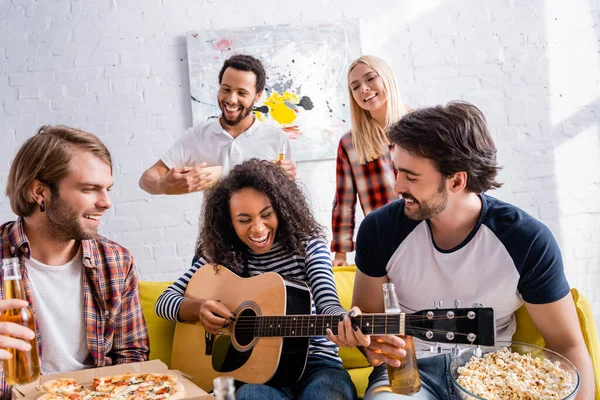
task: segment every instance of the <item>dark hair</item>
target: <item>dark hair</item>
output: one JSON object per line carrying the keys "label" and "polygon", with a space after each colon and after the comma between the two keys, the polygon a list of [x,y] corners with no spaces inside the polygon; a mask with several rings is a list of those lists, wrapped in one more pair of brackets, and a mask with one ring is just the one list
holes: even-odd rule
{"label": "dark hair", "polygon": [[320,237],[325,239],[322,226],[316,222],[308,205],[304,194],[295,181],[291,180],[282,168],[267,160],[251,159],[237,166],[211,190],[206,195],[203,212],[204,218],[196,254],[205,257],[209,262],[223,265],[237,274],[241,274],[248,255],[248,248],[239,238],[234,229],[230,213],[230,200],[233,194],[245,188],[253,188],[268,197],[278,218],[278,226],[275,239],[282,245],[286,253],[305,256],[304,240],[310,237]]}
{"label": "dark hair", "polygon": [[256,77],[256,92],[259,93],[265,88],[266,80],[266,72],[260,60],[252,56],[240,54],[231,57],[225,61],[219,73],[218,80],[220,85],[225,71],[229,67],[241,71],[250,71],[254,73]]}
{"label": "dark hair", "polygon": [[468,102],[453,101],[444,106],[427,107],[410,112],[388,128],[388,135],[391,143],[397,145],[412,155],[429,159],[434,163],[437,169],[443,176],[448,177],[463,171],[467,173],[467,179],[466,190],[473,193],[482,193],[488,190],[501,187],[502,184],[496,181],[496,175],[500,168],[496,160],[496,148],[487,127],[484,115],[478,108]]}
{"label": "dark hair", "polygon": [[92,134],[71,127],[60,125],[54,126],[46,125],[40,127],[36,134],[25,141],[18,151],[10,167],[6,189],[6,194],[9,198],[12,210],[17,216],[26,217],[32,215],[37,205],[30,193],[32,181],[37,180],[47,185],[53,195],[57,195],[59,183],[69,172],[69,163],[75,154],[79,152],[88,152],[104,162],[112,169],[112,160],[108,150],[101,140]]}

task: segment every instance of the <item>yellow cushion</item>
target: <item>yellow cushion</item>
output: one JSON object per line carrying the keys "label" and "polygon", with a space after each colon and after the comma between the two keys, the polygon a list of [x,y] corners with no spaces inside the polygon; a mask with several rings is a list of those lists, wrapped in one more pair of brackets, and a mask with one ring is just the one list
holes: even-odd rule
{"label": "yellow cushion", "polygon": [[[600,400],[600,345],[593,313],[589,302],[574,287],[571,292],[576,308],[582,333],[593,363],[596,386],[596,400]],[[529,316],[525,306],[523,306],[516,312],[517,330],[513,336],[513,340],[521,342],[533,344],[541,346],[545,346],[545,342]]]}
{"label": "yellow cushion", "polygon": [[[346,266],[344,267],[334,267],[334,277],[336,284],[338,294],[342,306],[347,309],[351,309],[351,306],[356,268],[355,266]],[[369,367],[369,363],[362,353],[358,349],[341,347],[339,353],[343,363],[344,368]]]}
{"label": "yellow cushion", "polygon": [[175,323],[166,320],[156,315],[155,310],[155,305],[158,298],[163,292],[172,282],[159,282],[139,281],[140,288],[141,306],[145,318],[150,340],[150,360],[159,359],[164,362],[167,366],[170,366],[173,337],[174,335]]}
{"label": "yellow cushion", "polygon": [[368,384],[368,380],[369,376],[373,369],[373,367],[369,366],[370,367],[352,368],[347,370],[356,388],[357,392],[359,398],[363,398],[365,394]]}
{"label": "yellow cushion", "polygon": [[514,341],[532,344],[540,346],[545,348],[545,342],[541,335],[534,324],[529,315],[525,305],[524,305],[518,309],[515,314],[516,317],[517,329],[512,339]]}

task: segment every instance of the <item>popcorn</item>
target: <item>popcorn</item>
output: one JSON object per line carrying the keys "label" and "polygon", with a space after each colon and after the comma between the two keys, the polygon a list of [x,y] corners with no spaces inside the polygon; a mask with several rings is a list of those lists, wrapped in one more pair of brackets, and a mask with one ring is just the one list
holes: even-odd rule
{"label": "popcorn", "polygon": [[522,354],[512,352],[507,348],[503,348],[495,352],[486,354],[481,358],[473,356],[469,362],[457,370],[459,375],[457,382],[464,388],[473,394],[489,400],[538,399],[548,400],[553,399],[562,399],[569,395],[575,386],[570,374],[560,368],[558,360],[554,363],[547,359],[533,358],[530,353]]}

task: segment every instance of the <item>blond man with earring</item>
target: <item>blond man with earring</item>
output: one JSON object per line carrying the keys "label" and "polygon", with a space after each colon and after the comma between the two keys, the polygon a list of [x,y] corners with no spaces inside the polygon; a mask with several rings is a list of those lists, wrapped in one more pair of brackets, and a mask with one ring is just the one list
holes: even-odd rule
{"label": "blond man with earring", "polygon": [[351,131],[343,135],[339,142],[336,165],[336,191],[332,214],[332,229],[333,237],[331,249],[334,254],[333,266],[347,265],[346,253],[354,251],[355,210],[358,198],[365,216],[376,209],[398,198],[393,189],[395,177],[389,151],[389,141],[386,134],[386,127],[399,119],[407,112],[399,93],[393,71],[382,59],[374,56],[362,56],[351,64],[348,73],[348,85],[351,115]]}
{"label": "blond man with earring", "polygon": [[[40,357],[42,375],[149,360],[149,339],[140,301],[137,273],[132,256],[126,248],[98,234],[98,230],[104,213],[112,207],[109,192],[113,184],[111,155],[105,145],[94,135],[74,128],[59,125],[42,127],[19,148],[10,168],[6,189],[12,210],[19,217],[15,220],[0,224],[0,259],[18,257],[24,283],[26,302],[0,303],[0,310],[10,307],[22,307],[30,303],[36,322],[35,330]],[[31,338],[33,332],[17,330],[14,325],[0,322],[0,347],[28,350],[21,341],[7,341],[7,334],[24,339]],[[10,399],[11,393],[4,380],[4,371],[0,368],[0,399]],[[3,297],[3,277],[0,273],[0,298]],[[0,350],[0,359],[6,357]]]}

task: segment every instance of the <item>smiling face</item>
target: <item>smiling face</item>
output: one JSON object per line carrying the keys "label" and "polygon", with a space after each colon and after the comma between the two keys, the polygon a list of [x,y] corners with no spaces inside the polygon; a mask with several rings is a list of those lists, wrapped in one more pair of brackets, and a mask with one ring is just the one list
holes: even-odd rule
{"label": "smiling face", "polygon": [[222,114],[224,123],[230,126],[236,126],[246,118],[252,118],[251,114],[255,103],[260,99],[261,93],[256,93],[256,75],[250,71],[241,71],[228,66],[223,74],[218,94],[218,101]]}
{"label": "smiling face", "polygon": [[58,240],[85,240],[97,237],[100,219],[104,212],[112,206],[108,193],[113,184],[110,166],[97,157],[88,152],[76,153],[69,162],[68,173],[58,184],[57,193],[51,195],[46,205],[46,226],[48,233]]}
{"label": "smiling face", "polygon": [[263,193],[252,188],[244,188],[232,195],[230,199],[230,213],[233,226],[236,233],[242,242],[253,252],[259,254],[263,254],[271,250],[274,242],[278,226],[278,217],[268,197]]}
{"label": "smiling face", "polygon": [[349,77],[349,86],[353,97],[359,107],[372,113],[387,104],[387,99],[385,87],[382,79],[376,71],[360,61],[350,72]]}
{"label": "smiling face", "polygon": [[431,160],[413,156],[403,149],[394,144],[390,152],[393,163],[397,173],[394,189],[405,201],[405,205],[404,212],[407,217],[414,220],[421,220],[430,219],[437,216],[446,209],[448,202],[448,190],[446,186],[447,179],[442,176],[437,170]]}

